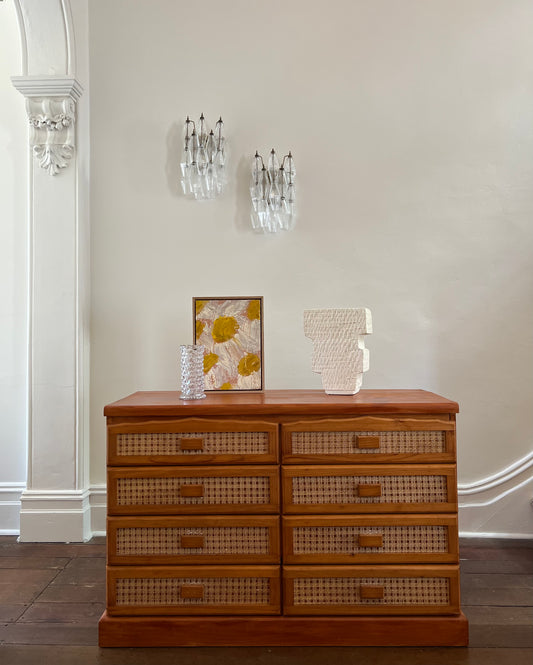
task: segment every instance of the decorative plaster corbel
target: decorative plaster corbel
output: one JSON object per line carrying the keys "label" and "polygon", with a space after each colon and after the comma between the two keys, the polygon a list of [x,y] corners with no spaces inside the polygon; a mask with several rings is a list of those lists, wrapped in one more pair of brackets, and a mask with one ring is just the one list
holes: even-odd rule
{"label": "decorative plaster corbel", "polygon": [[33,152],[41,167],[47,170],[50,175],[56,175],[60,169],[66,168],[74,152],[75,146],[75,130],[76,102],[81,95],[82,89],[79,83],[75,79],[54,77],[12,77],[13,85],[26,97],[26,105],[30,126],[30,142]]}
{"label": "decorative plaster corbel", "polygon": [[34,155],[38,160],[41,167],[47,170],[50,175],[56,175],[60,169],[65,168],[72,156],[74,149],[75,106],[74,101],[70,98],[60,98],[46,97],[44,98],[27,98],[26,103],[31,130],[30,141]]}

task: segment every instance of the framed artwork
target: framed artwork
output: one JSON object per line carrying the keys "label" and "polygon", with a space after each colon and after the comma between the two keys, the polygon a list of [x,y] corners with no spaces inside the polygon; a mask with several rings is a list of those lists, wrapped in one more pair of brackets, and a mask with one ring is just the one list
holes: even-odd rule
{"label": "framed artwork", "polygon": [[194,343],[205,345],[204,364],[205,389],[213,391],[263,391],[263,297],[195,298],[193,300],[194,334]]}

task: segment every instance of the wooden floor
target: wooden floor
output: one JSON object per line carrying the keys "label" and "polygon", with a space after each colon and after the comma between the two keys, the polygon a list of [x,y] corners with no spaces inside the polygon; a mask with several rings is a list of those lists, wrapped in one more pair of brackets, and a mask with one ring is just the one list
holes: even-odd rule
{"label": "wooden floor", "polygon": [[[183,665],[272,665],[323,665],[332,661],[332,648],[251,648],[99,649],[97,645],[97,622],[105,606],[105,542],[102,538],[83,544],[18,544],[15,537],[0,535],[0,665],[82,665],[96,663],[112,665],[162,665],[179,663]],[[378,665],[384,663],[399,665],[439,664],[526,665],[533,664],[533,541],[461,540],[462,607],[470,622],[470,648],[335,648],[335,665]]]}

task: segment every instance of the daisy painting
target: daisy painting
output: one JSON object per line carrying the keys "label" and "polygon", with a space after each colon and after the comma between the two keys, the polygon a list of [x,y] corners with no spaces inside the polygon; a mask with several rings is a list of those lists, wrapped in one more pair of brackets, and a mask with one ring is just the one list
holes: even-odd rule
{"label": "daisy painting", "polygon": [[263,314],[263,297],[253,298],[193,298],[194,320],[195,327],[193,343],[205,345],[204,366],[205,390],[241,390],[246,391],[263,389],[263,361],[262,352],[263,330],[262,326]]}

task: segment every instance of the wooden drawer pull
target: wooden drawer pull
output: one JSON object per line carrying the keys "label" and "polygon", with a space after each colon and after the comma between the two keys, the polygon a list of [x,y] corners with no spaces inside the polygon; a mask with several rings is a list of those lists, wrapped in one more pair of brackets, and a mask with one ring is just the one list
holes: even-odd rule
{"label": "wooden drawer pull", "polygon": [[381,497],[381,484],[359,484],[358,489],[358,497]]}
{"label": "wooden drawer pull", "polygon": [[362,585],[360,587],[360,599],[384,599],[384,586]]}
{"label": "wooden drawer pull", "polygon": [[203,485],[194,485],[182,485],[180,488],[180,497],[204,497],[204,490]]}
{"label": "wooden drawer pull", "polygon": [[382,534],[360,534],[358,537],[358,547],[383,547],[383,538]]}
{"label": "wooden drawer pull", "polygon": [[203,438],[180,438],[180,450],[185,451],[203,451]]}
{"label": "wooden drawer pull", "polygon": [[204,548],[204,536],[181,536],[180,542],[181,548]]}
{"label": "wooden drawer pull", "polygon": [[358,449],[380,449],[380,436],[362,436],[356,435],[356,445]]}
{"label": "wooden drawer pull", "polygon": [[204,595],[204,586],[199,584],[192,584],[190,585],[182,585],[180,588],[180,597],[183,599],[203,599]]}

